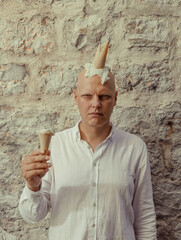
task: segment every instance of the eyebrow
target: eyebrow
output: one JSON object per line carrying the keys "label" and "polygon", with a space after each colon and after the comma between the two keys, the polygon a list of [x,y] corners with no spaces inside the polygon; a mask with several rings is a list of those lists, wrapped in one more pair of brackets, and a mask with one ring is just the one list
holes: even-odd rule
{"label": "eyebrow", "polygon": [[[98,93],[98,96],[103,95],[107,95],[111,96],[114,95],[110,92],[106,91],[102,91]],[[87,90],[83,90],[85,91],[80,92],[81,95],[88,94],[92,95],[92,92]]]}
{"label": "eyebrow", "polygon": [[[99,94],[100,93],[111,93],[109,89],[104,89],[100,90]],[[81,89],[81,91],[85,91],[90,92],[92,91],[89,89],[88,89],[84,88],[86,89]]]}
{"label": "eyebrow", "polygon": [[100,90],[99,95],[111,95],[113,94],[109,91],[103,91],[105,90],[101,91]]}

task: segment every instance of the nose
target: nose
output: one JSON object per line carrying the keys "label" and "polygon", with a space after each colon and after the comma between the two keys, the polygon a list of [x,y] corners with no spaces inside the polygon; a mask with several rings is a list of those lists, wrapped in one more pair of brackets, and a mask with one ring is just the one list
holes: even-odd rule
{"label": "nose", "polygon": [[97,109],[101,107],[101,101],[99,97],[100,96],[97,96],[95,95],[92,100],[92,107],[96,109]]}

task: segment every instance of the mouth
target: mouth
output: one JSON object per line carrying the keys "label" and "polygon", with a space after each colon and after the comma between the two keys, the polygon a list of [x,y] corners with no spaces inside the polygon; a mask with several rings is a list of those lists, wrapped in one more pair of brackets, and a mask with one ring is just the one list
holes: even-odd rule
{"label": "mouth", "polygon": [[96,116],[104,116],[102,115],[104,114],[100,113],[92,112],[94,113],[89,113],[89,115]]}

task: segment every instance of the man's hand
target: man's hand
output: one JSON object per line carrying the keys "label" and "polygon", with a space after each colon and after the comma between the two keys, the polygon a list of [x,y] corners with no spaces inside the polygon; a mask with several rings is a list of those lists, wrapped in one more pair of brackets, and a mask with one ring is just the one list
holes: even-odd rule
{"label": "man's hand", "polygon": [[24,157],[24,159],[22,162],[22,170],[23,176],[27,182],[27,185],[30,190],[35,191],[39,191],[40,189],[41,183],[41,179],[48,171],[51,166],[51,163],[47,163],[48,159],[49,161],[50,151],[48,151],[47,155],[44,155],[45,153],[46,152],[40,149],[39,149],[32,152],[28,155]]}

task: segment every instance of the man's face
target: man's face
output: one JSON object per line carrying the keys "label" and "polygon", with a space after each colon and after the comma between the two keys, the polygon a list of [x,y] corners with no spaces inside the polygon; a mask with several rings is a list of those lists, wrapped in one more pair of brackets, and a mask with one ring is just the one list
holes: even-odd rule
{"label": "man's face", "polygon": [[109,126],[110,119],[113,109],[116,104],[117,98],[117,92],[115,92],[115,84],[113,75],[110,72],[109,75],[111,79],[102,85],[100,77],[96,75],[91,78],[86,77],[84,76],[85,72],[85,70],[79,74],[77,89],[74,92],[75,103],[77,104],[82,118],[82,124],[87,125],[85,126],[100,127],[105,126],[105,127]]}

